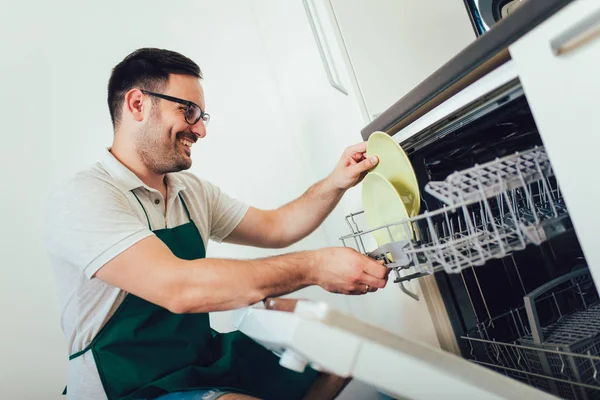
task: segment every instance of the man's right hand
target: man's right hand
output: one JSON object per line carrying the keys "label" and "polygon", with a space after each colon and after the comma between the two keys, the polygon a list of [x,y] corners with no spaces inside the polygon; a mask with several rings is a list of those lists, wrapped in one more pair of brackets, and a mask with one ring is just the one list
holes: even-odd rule
{"label": "man's right hand", "polygon": [[316,261],[314,270],[316,283],[327,291],[334,293],[357,295],[373,292],[380,288],[384,288],[387,282],[388,275],[391,270],[383,265],[383,261],[377,261],[365,256],[350,248],[340,247],[326,248],[315,251]]}

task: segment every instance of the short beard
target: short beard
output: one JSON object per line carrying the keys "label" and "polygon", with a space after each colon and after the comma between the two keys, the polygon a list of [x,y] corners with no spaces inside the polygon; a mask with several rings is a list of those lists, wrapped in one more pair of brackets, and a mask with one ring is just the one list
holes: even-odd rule
{"label": "short beard", "polygon": [[189,169],[192,164],[191,159],[182,155],[177,147],[179,134],[173,142],[168,129],[163,126],[157,107],[153,107],[149,121],[136,133],[136,148],[139,156],[146,167],[153,172],[157,174],[163,174],[185,170]]}

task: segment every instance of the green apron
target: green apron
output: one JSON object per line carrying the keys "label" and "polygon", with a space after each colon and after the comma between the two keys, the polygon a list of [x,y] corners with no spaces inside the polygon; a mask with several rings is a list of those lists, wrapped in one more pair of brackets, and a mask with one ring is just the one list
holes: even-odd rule
{"label": "green apron", "polygon": [[[176,314],[132,294],[128,294],[115,313],[85,349],[68,357],[72,360],[88,351],[92,352],[104,389],[109,400],[154,398],[168,393],[213,388],[243,393],[263,399],[300,399],[317,376],[317,372],[309,369],[302,374],[285,369],[278,364],[278,357],[238,331],[224,334],[211,330],[208,313]],[[163,241],[178,258],[189,260],[205,258],[205,250],[202,238],[180,193],[180,199],[189,219],[188,223],[174,228],[154,230],[155,235]],[[150,230],[150,222],[145,209],[136,196],[145,213]]]}

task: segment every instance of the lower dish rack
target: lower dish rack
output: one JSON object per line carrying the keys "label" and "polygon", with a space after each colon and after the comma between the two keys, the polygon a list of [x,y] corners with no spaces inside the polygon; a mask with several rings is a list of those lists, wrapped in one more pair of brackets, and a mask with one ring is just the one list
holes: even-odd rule
{"label": "lower dish rack", "polygon": [[[346,221],[352,233],[340,238],[345,246],[354,248],[364,254],[376,259],[383,259],[386,265],[396,271],[396,283],[444,270],[449,273],[457,273],[468,267],[482,265],[492,258],[501,258],[515,251],[522,250],[530,243],[539,244],[571,228],[570,219],[544,147],[536,147],[521,153],[517,153],[462,171],[453,173],[442,182],[429,182],[424,189],[445,204],[443,208],[406,219],[391,222],[386,225],[364,230],[363,211],[346,215]],[[386,231],[390,242],[378,247],[371,236],[374,231]],[[412,240],[396,240],[390,227],[394,227],[394,232],[412,232]],[[414,273],[401,277],[399,270],[413,268]]]}
{"label": "lower dish rack", "polygon": [[524,297],[524,306],[479,323],[460,338],[468,344],[470,360],[565,399],[600,400],[600,304],[588,270],[582,269],[565,275],[542,286]]}

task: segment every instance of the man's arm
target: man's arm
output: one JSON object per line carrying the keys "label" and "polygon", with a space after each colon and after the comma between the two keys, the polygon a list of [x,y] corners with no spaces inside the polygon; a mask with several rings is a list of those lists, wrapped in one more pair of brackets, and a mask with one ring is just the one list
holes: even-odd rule
{"label": "man's arm", "polygon": [[361,182],[367,171],[377,163],[377,159],[367,159],[365,155],[366,149],[366,141],[346,149],[334,171],[326,178],[313,185],[299,198],[275,210],[262,210],[250,207],[243,219],[224,241],[231,243],[249,245],[260,247],[279,248],[286,247],[302,239],[314,231],[325,219],[339,202],[346,190]]}
{"label": "man's arm", "polygon": [[175,313],[195,313],[228,310],[250,305],[269,297],[283,295],[310,285],[319,285],[330,292],[349,294],[365,294],[367,284],[372,292],[385,286],[389,270],[380,263],[347,248],[330,248],[253,260],[201,259],[188,261],[177,258],[156,236],[150,236],[138,242],[105,264],[96,272],[95,277]]}
{"label": "man's arm", "polygon": [[124,193],[105,179],[84,174],[80,174],[65,183],[49,197],[48,205],[45,238],[49,253],[53,259],[79,267],[86,278],[103,280],[109,284],[177,313],[218,311],[253,304],[269,296],[279,296],[309,285],[318,285],[331,292],[351,294],[364,294],[368,284],[371,291],[384,287],[389,270],[377,262],[351,249],[343,248],[330,248],[253,260],[238,260],[216,259],[183,260],[176,257],[166,245],[148,229],[135,213]]}

